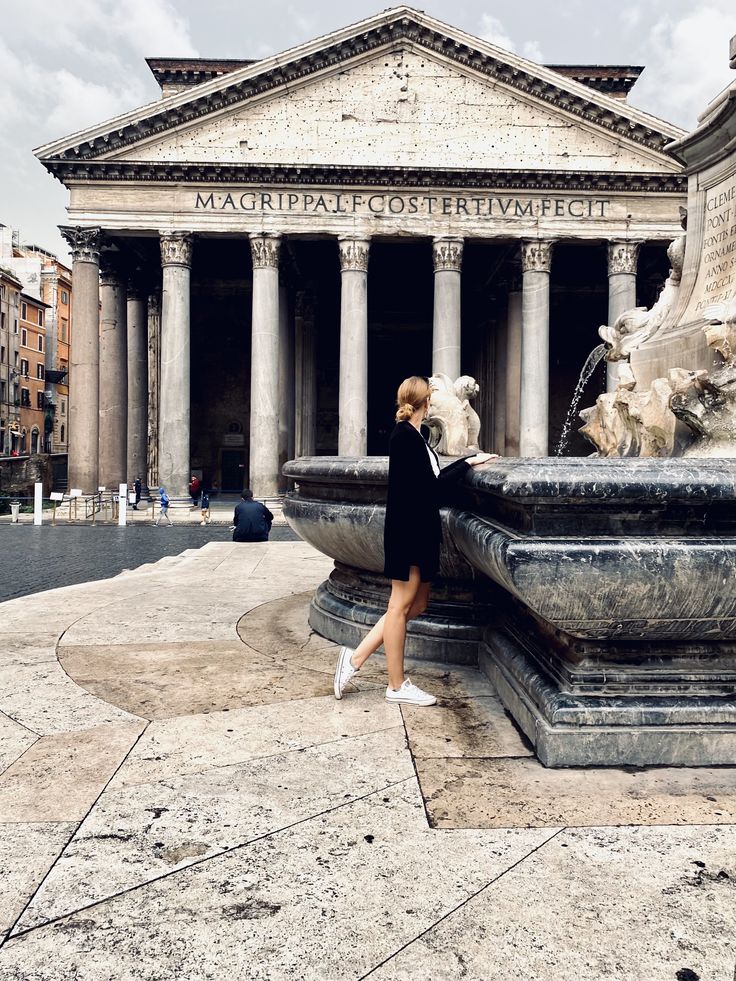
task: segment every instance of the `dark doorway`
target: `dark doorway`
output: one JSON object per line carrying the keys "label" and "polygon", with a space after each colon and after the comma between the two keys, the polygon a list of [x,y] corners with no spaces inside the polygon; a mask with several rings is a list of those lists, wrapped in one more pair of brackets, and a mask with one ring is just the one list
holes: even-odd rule
{"label": "dark doorway", "polygon": [[230,492],[239,493],[244,489],[245,473],[245,452],[242,450],[234,450],[229,449],[221,451],[221,471],[222,479],[221,484],[223,492]]}
{"label": "dark doorway", "polygon": [[[582,367],[592,349],[602,342],[597,329],[608,320],[608,287],[605,244],[584,243],[580,244],[559,243],[554,247],[552,263],[550,309],[549,455],[554,454]],[[579,408],[593,405],[606,386],[606,363],[601,361],[586,387]],[[565,456],[587,456],[594,448],[577,432],[583,421],[576,417]]]}
{"label": "dark doorway", "polygon": [[431,375],[432,341],[433,277],[431,241],[414,239],[372,243],[371,249],[368,302],[368,455],[385,455],[388,451],[388,438],[394,424],[396,390],[402,380],[411,375]]}

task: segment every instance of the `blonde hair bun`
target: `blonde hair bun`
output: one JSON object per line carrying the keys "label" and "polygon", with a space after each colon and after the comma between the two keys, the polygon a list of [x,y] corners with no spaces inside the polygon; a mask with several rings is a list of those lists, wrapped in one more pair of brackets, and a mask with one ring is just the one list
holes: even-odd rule
{"label": "blonde hair bun", "polygon": [[408,421],[411,417],[426,401],[430,396],[431,388],[426,378],[419,376],[411,376],[403,381],[398,389],[396,402],[398,407],[395,418],[397,422]]}

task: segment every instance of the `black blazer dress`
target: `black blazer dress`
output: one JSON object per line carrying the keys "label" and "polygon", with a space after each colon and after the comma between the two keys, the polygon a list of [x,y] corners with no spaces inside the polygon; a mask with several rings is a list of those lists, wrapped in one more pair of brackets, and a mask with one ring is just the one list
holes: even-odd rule
{"label": "black blazer dress", "polygon": [[437,575],[442,534],[439,510],[447,492],[471,467],[462,459],[439,471],[439,477],[435,476],[428,451],[432,452],[421,433],[410,422],[404,421],[396,424],[389,441],[389,472],[384,534],[384,575],[391,579],[408,581],[411,565],[420,567],[422,582],[431,582]]}

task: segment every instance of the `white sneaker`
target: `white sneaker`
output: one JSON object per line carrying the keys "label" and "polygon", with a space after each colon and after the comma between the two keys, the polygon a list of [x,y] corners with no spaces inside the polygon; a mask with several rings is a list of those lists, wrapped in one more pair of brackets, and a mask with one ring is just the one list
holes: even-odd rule
{"label": "white sneaker", "polygon": [[428,706],[436,704],[437,700],[435,696],[428,694],[418,687],[411,683],[410,679],[407,677],[401,686],[397,691],[387,686],[385,697],[387,701],[391,702],[412,704],[422,706]]}
{"label": "white sneaker", "polygon": [[341,699],[346,686],[358,670],[351,664],[351,657],[354,651],[347,647],[343,646],[340,650],[338,657],[334,678],[334,690],[335,698],[339,700]]}

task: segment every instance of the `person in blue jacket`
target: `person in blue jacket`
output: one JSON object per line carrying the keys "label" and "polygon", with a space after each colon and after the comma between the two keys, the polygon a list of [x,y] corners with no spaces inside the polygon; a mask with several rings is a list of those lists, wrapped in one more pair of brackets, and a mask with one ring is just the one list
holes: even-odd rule
{"label": "person in blue jacket", "polygon": [[387,610],[354,651],[347,647],[341,647],[334,679],[334,696],[340,699],[348,682],[372,653],[383,643],[386,654],[388,678],[387,701],[427,706],[436,703],[436,698],[417,687],[404,675],[404,652],[407,622],[426,610],[432,581],[438,573],[442,534],[439,510],[449,491],[471,468],[495,458],[492,454],[478,453],[441,469],[438,458],[421,433],[421,423],[427,418],[431,395],[429,379],[414,375],[403,381],[398,390],[396,424],[389,440],[389,471],[384,533],[384,575],[391,580],[391,592]]}
{"label": "person in blue jacket", "polygon": [[274,515],[260,502],[253,500],[253,491],[245,488],[241,495],[241,500],[235,508],[233,542],[260,542],[268,540]]}

